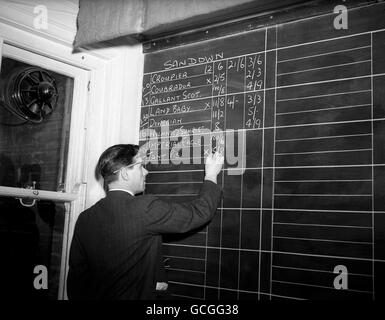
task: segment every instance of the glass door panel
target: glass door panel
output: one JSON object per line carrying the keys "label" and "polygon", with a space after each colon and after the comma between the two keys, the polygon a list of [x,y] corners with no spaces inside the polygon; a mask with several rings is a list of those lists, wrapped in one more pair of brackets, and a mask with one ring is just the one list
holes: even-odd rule
{"label": "glass door panel", "polygon": [[[48,191],[64,191],[69,144],[69,138],[74,85],[74,78],[9,57],[3,56],[1,62],[0,85],[0,186],[7,187],[36,189]],[[0,297],[11,299],[35,299],[42,300],[58,298],[60,275],[62,260],[63,239],[71,204],[56,201],[23,199],[1,196],[0,201],[0,273],[2,277],[0,288]],[[47,287],[44,286],[44,273],[41,269],[42,265],[47,271]]]}

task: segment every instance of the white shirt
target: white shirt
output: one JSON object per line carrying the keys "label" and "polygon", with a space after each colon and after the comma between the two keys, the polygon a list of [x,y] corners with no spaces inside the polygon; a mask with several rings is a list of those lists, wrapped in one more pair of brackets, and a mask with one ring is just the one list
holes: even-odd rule
{"label": "white shirt", "polygon": [[128,193],[133,196],[135,196],[131,191],[123,189],[119,189],[118,188],[114,189],[110,189],[107,191],[122,191]]}

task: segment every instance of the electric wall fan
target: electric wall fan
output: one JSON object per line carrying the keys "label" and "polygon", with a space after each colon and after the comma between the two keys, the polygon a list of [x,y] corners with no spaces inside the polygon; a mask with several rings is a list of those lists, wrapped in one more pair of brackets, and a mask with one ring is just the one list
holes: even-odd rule
{"label": "electric wall fan", "polygon": [[15,69],[12,73],[1,85],[0,105],[8,110],[13,115],[24,121],[17,124],[32,123],[40,123],[53,112],[57,104],[58,98],[58,91],[55,79],[46,71],[37,67],[26,67],[28,68]]}

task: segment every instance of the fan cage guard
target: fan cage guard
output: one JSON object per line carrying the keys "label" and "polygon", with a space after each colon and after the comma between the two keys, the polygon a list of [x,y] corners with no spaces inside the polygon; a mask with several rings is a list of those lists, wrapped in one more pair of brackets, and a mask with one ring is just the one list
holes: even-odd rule
{"label": "fan cage guard", "polygon": [[3,88],[2,99],[2,105],[13,114],[26,121],[27,122],[40,123],[53,112],[57,104],[58,98],[58,91],[55,79],[46,71],[40,68],[34,67],[27,67],[29,68],[17,69],[15,70]]}

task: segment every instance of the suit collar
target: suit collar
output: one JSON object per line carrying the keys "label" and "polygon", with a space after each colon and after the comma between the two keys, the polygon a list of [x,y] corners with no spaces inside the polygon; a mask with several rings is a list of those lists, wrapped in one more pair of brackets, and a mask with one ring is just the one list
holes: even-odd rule
{"label": "suit collar", "polygon": [[108,191],[108,192],[119,191],[120,191],[130,194],[131,196],[135,196],[132,192],[124,189],[114,188],[109,190]]}

